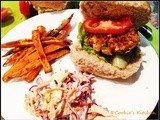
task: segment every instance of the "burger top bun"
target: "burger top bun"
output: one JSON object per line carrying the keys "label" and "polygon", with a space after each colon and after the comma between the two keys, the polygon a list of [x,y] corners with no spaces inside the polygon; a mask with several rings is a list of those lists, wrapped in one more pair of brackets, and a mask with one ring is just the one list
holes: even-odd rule
{"label": "burger top bun", "polygon": [[80,4],[80,8],[82,15],[83,13],[84,18],[90,17],[102,19],[118,19],[125,16],[130,16],[135,27],[137,29],[144,25],[149,21],[151,14],[151,9],[149,3],[146,1],[105,1],[97,2],[81,1]]}
{"label": "burger top bun", "polygon": [[63,9],[69,8],[73,5],[72,4],[71,2],[63,1],[30,1],[30,3],[38,12],[39,13],[47,12],[52,11],[65,10]]}

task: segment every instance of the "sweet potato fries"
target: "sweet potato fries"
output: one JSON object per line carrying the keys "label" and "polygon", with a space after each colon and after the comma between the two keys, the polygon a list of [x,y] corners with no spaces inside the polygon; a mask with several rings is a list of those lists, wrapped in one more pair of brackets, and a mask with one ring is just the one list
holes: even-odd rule
{"label": "sweet potato fries", "polygon": [[44,26],[40,25],[36,29],[32,31],[32,38],[27,38],[14,41],[1,44],[1,48],[12,48],[1,57],[8,57],[4,64],[3,65],[4,67],[10,64],[12,64],[12,65],[9,70],[5,72],[2,78],[3,81],[6,82],[10,81],[12,79],[21,77],[24,80],[28,82],[32,82],[41,70],[43,68],[45,73],[53,72],[52,71],[52,69],[51,64],[57,59],[65,55],[70,52],[70,50],[69,45],[70,45],[72,41],[66,38],[70,31],[71,27],[70,22],[72,18],[73,14],[69,17],[69,18],[62,21],[62,22],[58,28],[51,30],[47,32]]}

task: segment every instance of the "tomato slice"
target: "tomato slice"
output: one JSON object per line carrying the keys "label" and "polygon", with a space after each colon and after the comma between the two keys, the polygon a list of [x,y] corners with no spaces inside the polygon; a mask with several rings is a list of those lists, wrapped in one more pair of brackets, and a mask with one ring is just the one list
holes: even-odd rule
{"label": "tomato slice", "polygon": [[8,14],[8,8],[1,8],[1,20],[3,21],[6,17]]}
{"label": "tomato slice", "polygon": [[30,9],[29,2],[27,1],[19,1],[19,5],[20,11],[24,16],[29,17],[30,15]]}
{"label": "tomato slice", "polygon": [[106,20],[101,20],[94,18],[90,18],[86,19],[83,23],[83,28],[87,31],[93,33],[101,33],[116,34],[121,34],[125,32],[133,25],[131,21],[130,17],[126,17],[118,21]]}

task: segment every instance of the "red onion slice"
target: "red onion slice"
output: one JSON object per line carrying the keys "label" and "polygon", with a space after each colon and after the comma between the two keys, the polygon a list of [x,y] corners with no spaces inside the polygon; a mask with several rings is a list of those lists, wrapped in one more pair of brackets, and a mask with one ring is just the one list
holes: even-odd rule
{"label": "red onion slice", "polygon": [[41,77],[39,77],[36,81],[37,85],[39,85],[43,83],[43,81]]}

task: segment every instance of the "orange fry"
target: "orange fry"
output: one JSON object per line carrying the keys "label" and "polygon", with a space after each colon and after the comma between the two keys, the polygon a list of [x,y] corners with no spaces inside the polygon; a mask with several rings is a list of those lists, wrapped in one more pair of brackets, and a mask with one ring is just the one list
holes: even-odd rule
{"label": "orange fry", "polygon": [[57,37],[53,37],[50,36],[46,37],[41,37],[41,41],[45,42],[43,41],[55,40],[55,41],[60,40],[60,41],[65,40],[65,38],[63,39],[57,39]]}
{"label": "orange fry", "polygon": [[[34,44],[32,40],[30,39],[20,39],[22,40],[13,41],[1,44],[1,48],[5,48],[16,47],[21,47],[34,46]],[[66,39],[66,40],[51,39],[50,40],[46,40],[42,41],[42,44],[46,45],[49,44],[62,44],[64,41],[66,44],[71,43],[71,40]]]}
{"label": "orange fry", "polygon": [[46,32],[46,28],[43,26],[41,25],[37,27],[37,29],[40,33],[40,36],[43,36]]}
{"label": "orange fry", "polygon": [[51,44],[60,44],[60,45],[65,43],[65,44],[69,45],[72,41],[68,39],[64,39],[66,40],[48,40],[42,41],[42,44],[46,45]]}
{"label": "orange fry", "polygon": [[71,20],[73,16],[73,14],[71,14],[71,16],[67,19],[62,21],[62,22],[58,28],[52,30],[45,34],[47,35],[44,36],[53,36],[60,32],[68,23],[70,23]]}
{"label": "orange fry", "polygon": [[60,50],[57,50],[57,51],[48,55],[47,54],[47,58],[50,62],[51,61],[60,57],[70,52],[70,48],[68,47],[64,48]]}
{"label": "orange fry", "polygon": [[26,49],[25,50],[25,51],[21,53],[17,59],[16,59],[15,63],[16,63],[20,60],[24,58],[22,57],[25,57],[29,55],[35,51],[35,48],[34,47],[30,47]]}
{"label": "orange fry", "polygon": [[5,53],[2,57],[5,57],[12,54],[13,53],[17,52],[23,49],[24,48],[18,47],[16,47],[9,50],[9,51]]}
{"label": "orange fry", "polygon": [[15,53],[9,57],[3,65],[4,66],[8,64],[15,63],[16,63],[25,56],[29,55],[30,54],[35,51],[34,48],[35,47],[28,47],[30,48],[22,49],[22,50]]}
{"label": "orange fry", "polygon": [[1,44],[1,48],[5,48],[16,47],[22,47],[29,46],[33,46],[33,43],[31,39],[19,39],[21,40],[13,41]]}
{"label": "orange fry", "polygon": [[30,71],[24,76],[23,75],[23,79],[27,82],[32,82],[36,77],[42,68],[42,66],[40,66]]}
{"label": "orange fry", "polygon": [[33,32],[32,30],[32,39],[34,43],[34,45],[39,55],[40,60],[46,74],[47,73],[52,71],[51,65],[50,65],[48,60],[43,49],[43,47],[41,43],[40,36],[40,32],[38,30],[34,30]]}
{"label": "orange fry", "polygon": [[71,27],[70,23],[66,25],[59,33],[57,37],[57,39],[65,39],[68,35],[70,31]]}
{"label": "orange fry", "polygon": [[7,59],[3,65],[3,66],[7,66],[5,65],[9,64],[13,63],[19,59],[19,56],[23,55],[25,54],[23,54],[25,50],[20,50],[22,51],[19,51],[13,54]]}

